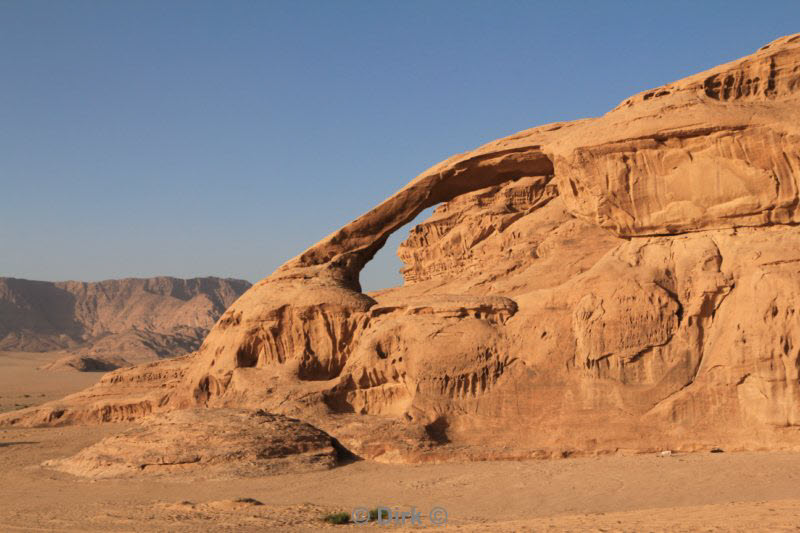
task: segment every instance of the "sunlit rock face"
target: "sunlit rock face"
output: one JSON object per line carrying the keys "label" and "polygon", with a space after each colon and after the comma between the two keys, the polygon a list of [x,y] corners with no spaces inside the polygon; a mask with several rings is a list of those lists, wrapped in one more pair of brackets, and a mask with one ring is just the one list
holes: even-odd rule
{"label": "sunlit rock face", "polygon": [[[388,199],[291,260],[247,292],[227,310],[196,353],[181,359],[112,373],[94,388],[55,404],[4,416],[3,423],[25,424],[134,418],[150,412],[192,407],[260,408],[308,420],[362,456],[388,461],[529,457],[636,450],[759,449],[800,449],[800,319],[800,231],[794,225],[800,215],[800,35],[781,38],[745,58],[632,97],[602,117],[533,128],[448,159],[426,171]],[[412,230],[397,252],[404,263],[404,285],[363,295],[357,275],[393,232],[433,205],[434,213]]]}

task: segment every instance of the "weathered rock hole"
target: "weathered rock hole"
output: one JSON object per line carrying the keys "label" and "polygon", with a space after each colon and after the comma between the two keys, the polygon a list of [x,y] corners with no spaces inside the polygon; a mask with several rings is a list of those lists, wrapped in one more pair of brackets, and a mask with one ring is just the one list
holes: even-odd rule
{"label": "weathered rock hole", "polygon": [[257,355],[251,353],[243,349],[239,349],[236,356],[237,362],[237,368],[255,367],[257,363],[258,359]]}
{"label": "weathered rock hole", "polygon": [[447,430],[449,427],[449,423],[445,417],[440,417],[425,426],[426,434],[435,442],[439,444],[446,444],[450,442],[450,440],[447,435]]}
{"label": "weathered rock hole", "polygon": [[401,269],[404,265],[397,255],[397,250],[401,242],[406,239],[414,227],[431,216],[436,205],[424,210],[410,222],[397,230],[389,237],[384,245],[365,266],[360,273],[360,283],[364,293],[403,285],[403,279],[400,273]]}

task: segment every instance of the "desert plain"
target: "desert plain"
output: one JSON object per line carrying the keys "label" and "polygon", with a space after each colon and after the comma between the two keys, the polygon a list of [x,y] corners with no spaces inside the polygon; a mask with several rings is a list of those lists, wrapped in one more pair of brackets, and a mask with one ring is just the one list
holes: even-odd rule
{"label": "desert plain", "polygon": [[[330,470],[242,479],[158,479],[83,479],[41,466],[47,460],[68,457],[107,436],[126,430],[128,423],[45,428],[0,428],[0,530],[12,532],[41,531],[149,531],[402,531],[420,529],[455,531],[796,531],[800,525],[800,452],[679,453],[663,457],[657,453],[632,453],[540,460],[461,462],[434,464],[387,464],[365,460],[348,461]],[[0,385],[4,412],[20,405],[32,405],[69,394],[98,380],[102,374],[95,372],[37,370],[58,354],[0,352]],[[322,518],[331,513],[379,506],[405,512],[415,507],[421,514],[421,525],[329,525]],[[436,506],[447,510],[446,526],[432,525],[427,515]]]}

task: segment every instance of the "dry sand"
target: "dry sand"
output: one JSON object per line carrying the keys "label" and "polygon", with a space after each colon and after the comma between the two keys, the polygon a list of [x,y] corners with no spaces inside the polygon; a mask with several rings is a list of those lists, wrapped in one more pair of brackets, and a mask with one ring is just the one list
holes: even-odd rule
{"label": "dry sand", "polygon": [[[140,480],[87,481],[40,467],[41,461],[69,455],[127,426],[116,425],[0,430],[0,531],[312,531],[320,529],[369,531],[408,530],[409,526],[329,526],[320,517],[334,511],[382,505],[404,510],[414,507],[421,512],[422,527],[434,528],[427,514],[436,506],[448,510],[447,531],[707,531],[800,530],[800,453],[727,453],[713,454],[612,456],[541,461],[461,463],[430,465],[391,465],[359,461],[327,471],[238,480],[191,482]],[[3,409],[48,400],[83,387],[98,379],[100,374],[36,371],[51,355],[1,353],[0,358],[0,393]],[[256,499],[264,505],[236,501],[245,498]]]}
{"label": "dry sand", "polygon": [[79,372],[69,369],[54,371],[39,370],[38,368],[68,354],[64,352],[55,352],[37,353],[0,351],[0,413],[36,405],[61,398],[67,395],[90,386],[99,380],[103,374],[98,372]]}

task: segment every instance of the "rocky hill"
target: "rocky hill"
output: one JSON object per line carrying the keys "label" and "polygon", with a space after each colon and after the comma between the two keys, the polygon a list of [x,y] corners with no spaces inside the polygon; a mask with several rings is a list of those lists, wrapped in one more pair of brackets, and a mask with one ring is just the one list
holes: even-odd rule
{"label": "rocky hill", "polygon": [[[535,127],[450,158],[423,173],[394,195],[299,255],[251,288],[224,313],[197,352],[188,356],[116,371],[88,390],[54,403],[1,416],[0,424],[53,424],[134,419],[153,412],[188,408],[260,408],[310,421],[356,454],[385,461],[432,461],[453,458],[543,457],[631,450],[800,449],[800,100],[800,34],[779,39],[744,58],[631,97],[602,117]],[[405,263],[405,285],[368,295],[360,290],[359,273],[392,233],[433,205],[436,212],[413,230],[398,252]]]}
{"label": "rocky hill", "polygon": [[37,352],[63,350],[74,353],[56,362],[56,366],[73,366],[81,370],[108,369],[187,353],[197,348],[218,318],[231,303],[251,286],[247,281],[215,278],[178,279],[167,277],[145,279],[127,279],[96,282],[47,282],[10,278],[0,278],[0,350]]}

